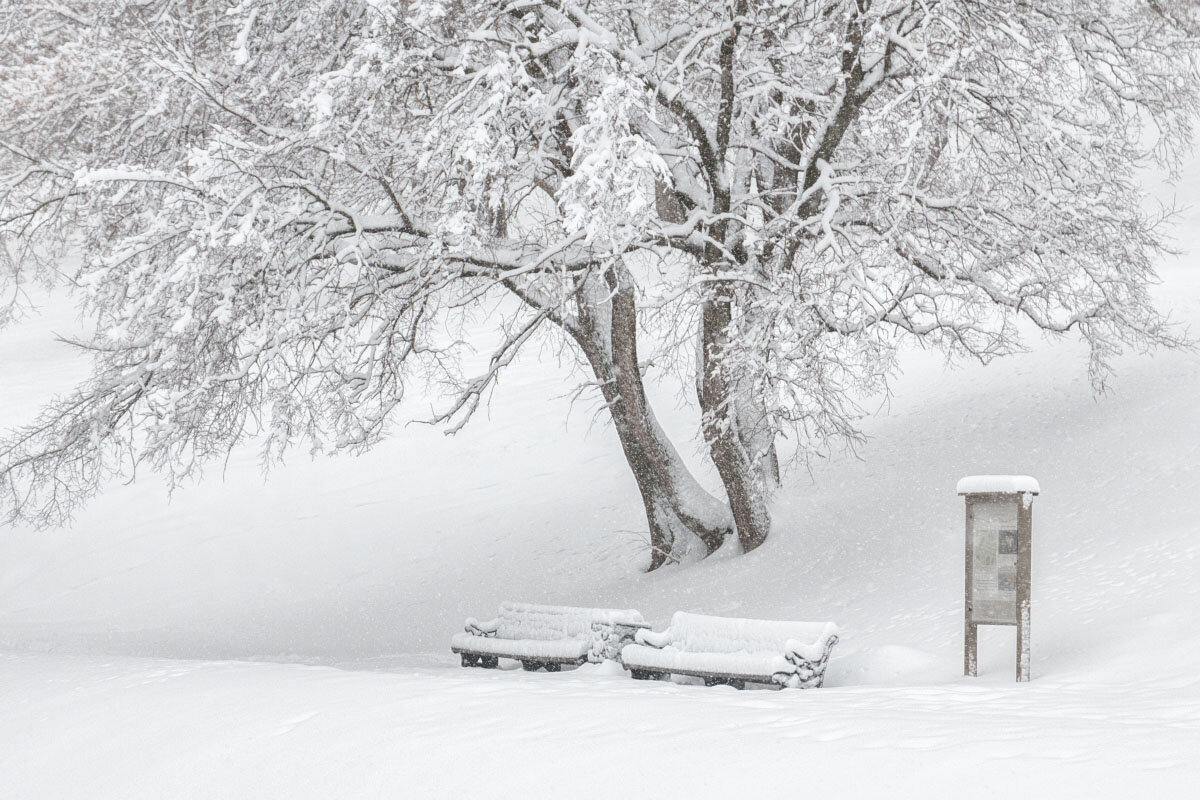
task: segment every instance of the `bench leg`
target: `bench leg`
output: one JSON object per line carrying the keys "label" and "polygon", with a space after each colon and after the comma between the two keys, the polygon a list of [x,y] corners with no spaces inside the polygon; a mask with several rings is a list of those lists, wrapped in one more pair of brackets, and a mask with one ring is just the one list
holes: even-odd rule
{"label": "bench leg", "polygon": [[498,665],[498,656],[480,656],[480,664],[483,668],[490,669],[495,669]]}
{"label": "bench leg", "polygon": [[537,671],[541,666],[540,662],[528,661],[521,661],[523,670],[528,671]]}
{"label": "bench leg", "polygon": [[547,672],[561,672],[561,663],[545,663],[543,666]]}
{"label": "bench leg", "polygon": [[463,668],[476,666],[478,656],[466,653],[461,653],[461,664]]}
{"label": "bench leg", "polygon": [[745,680],[741,678],[726,678],[715,676],[705,676],[704,679],[705,686],[709,687],[723,685],[727,685],[738,690],[743,690],[745,687]]}

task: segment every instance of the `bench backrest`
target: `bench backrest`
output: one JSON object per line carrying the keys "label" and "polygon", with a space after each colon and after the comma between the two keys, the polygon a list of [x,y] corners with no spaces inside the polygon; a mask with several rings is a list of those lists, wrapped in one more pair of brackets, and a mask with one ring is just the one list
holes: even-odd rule
{"label": "bench backrest", "polygon": [[557,640],[571,638],[593,638],[593,623],[599,623],[609,626],[617,624],[641,624],[644,620],[639,612],[632,610],[554,606],[505,602],[499,608],[497,637],[504,639],[522,639]]}
{"label": "bench backrest", "polygon": [[742,652],[757,653],[761,652],[780,653],[787,651],[789,642],[823,647],[828,638],[837,634],[837,626],[829,622],[797,622],[733,618],[675,612],[668,630],[670,644],[682,651],[730,653]]}

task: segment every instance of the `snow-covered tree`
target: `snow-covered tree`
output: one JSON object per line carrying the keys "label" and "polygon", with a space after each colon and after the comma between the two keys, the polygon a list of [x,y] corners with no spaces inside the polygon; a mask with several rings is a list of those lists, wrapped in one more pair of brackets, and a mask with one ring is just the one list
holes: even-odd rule
{"label": "snow-covered tree", "polygon": [[[178,480],[248,439],[261,436],[268,462],[300,442],[316,451],[361,451],[385,436],[406,388],[414,379],[448,382],[458,393],[437,419],[457,431],[524,346],[558,336],[592,373],[642,493],[657,567],[699,541],[709,553],[734,531],[747,551],[768,537],[778,436],[791,436],[800,458],[856,436],[857,398],[886,388],[898,347],[913,340],[983,361],[1021,349],[1020,329],[1079,335],[1091,346],[1091,379],[1102,386],[1115,353],[1177,341],[1147,296],[1165,217],[1146,212],[1135,176],[1151,162],[1171,168],[1189,143],[1200,83],[1200,37],[1194,4],[1174,0],[846,0],[509,2],[356,0],[9,0],[0,10],[0,270],[6,318],[19,313],[27,281],[52,278],[66,251],[83,256],[70,280],[93,324],[83,346],[94,356],[91,378],[0,445],[0,506],[11,521],[58,522],[111,478],[146,463]],[[656,421],[643,387],[647,345],[655,361],[695,378],[704,443],[725,488],[721,501],[700,486]],[[457,331],[483,323],[497,336],[483,373],[462,375]]]}

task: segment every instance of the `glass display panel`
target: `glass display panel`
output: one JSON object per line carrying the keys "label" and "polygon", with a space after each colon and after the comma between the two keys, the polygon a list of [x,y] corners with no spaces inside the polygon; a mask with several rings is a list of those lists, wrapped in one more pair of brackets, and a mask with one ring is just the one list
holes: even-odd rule
{"label": "glass display panel", "polygon": [[1017,564],[1018,544],[1017,503],[1012,500],[979,502],[973,503],[972,618],[977,622],[1016,623]]}

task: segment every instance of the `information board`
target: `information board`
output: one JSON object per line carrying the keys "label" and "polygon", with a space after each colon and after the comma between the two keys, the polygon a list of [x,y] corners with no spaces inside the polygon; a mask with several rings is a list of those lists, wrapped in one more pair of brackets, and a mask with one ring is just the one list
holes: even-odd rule
{"label": "information board", "polygon": [[978,629],[980,625],[1012,626],[1016,628],[1017,658],[1017,681],[1030,681],[1032,508],[1034,498],[1041,492],[1038,482],[1030,476],[1014,475],[979,475],[965,477],[959,481],[957,493],[965,498],[965,522],[964,675],[977,676]]}

